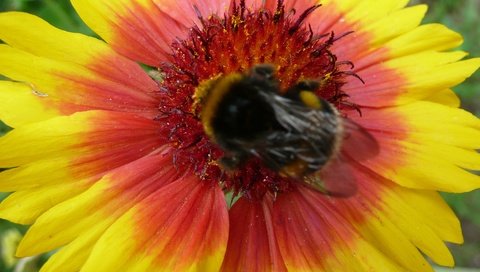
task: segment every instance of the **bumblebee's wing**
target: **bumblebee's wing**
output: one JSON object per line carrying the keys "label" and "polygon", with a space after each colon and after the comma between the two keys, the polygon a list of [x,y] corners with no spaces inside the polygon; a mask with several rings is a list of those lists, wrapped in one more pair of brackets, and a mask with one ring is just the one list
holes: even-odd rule
{"label": "bumblebee's wing", "polygon": [[342,119],[343,132],[340,149],[336,155],[332,157],[325,167],[319,171],[305,178],[305,180],[310,186],[328,195],[339,197],[348,197],[354,195],[357,191],[358,183],[354,168],[356,163],[373,158],[378,154],[379,150],[378,144],[374,137],[363,128],[349,119]]}
{"label": "bumblebee's wing", "polygon": [[343,118],[342,122],[343,130],[342,148],[347,156],[354,160],[359,162],[370,159],[376,156],[379,152],[379,145],[377,141],[371,134],[358,124],[354,122],[349,119]]}
{"label": "bumblebee's wing", "polygon": [[[269,141],[270,143],[264,151],[260,150],[260,156],[266,161],[276,161],[283,156],[290,155],[294,152],[298,159],[308,162],[309,167],[313,170],[318,170],[304,177],[304,181],[317,190],[326,194],[339,197],[345,197],[353,195],[357,190],[355,174],[353,167],[354,161],[360,161],[374,157],[378,152],[378,145],[373,136],[360,126],[349,119],[341,118],[333,111],[311,109],[295,101],[277,95],[270,97],[278,121],[290,134],[283,134],[285,139],[277,141]],[[272,138],[281,137],[272,134]]]}
{"label": "bumblebee's wing", "polygon": [[378,153],[379,147],[377,141],[370,133],[358,124],[349,119],[341,117],[333,110],[314,109],[307,107],[299,102],[274,94],[265,94],[274,110],[277,121],[291,134],[286,136],[294,141],[299,140],[292,136],[297,136],[311,143],[310,147],[319,152],[326,152],[321,147],[329,146],[336,137],[341,135],[341,143],[345,150],[349,151],[348,155],[359,161],[374,157]]}
{"label": "bumblebee's wing", "polygon": [[331,111],[312,109],[307,107],[300,102],[286,98],[276,94],[266,93],[265,97],[273,108],[277,121],[281,127],[281,131],[277,131],[273,130],[265,139],[264,148],[259,150],[260,156],[268,161],[278,161],[283,162],[295,159],[301,160],[308,163],[308,169],[312,171],[317,170],[326,163],[333,153],[335,148],[337,136],[341,132],[340,121],[335,112]]}
{"label": "bumblebee's wing", "polygon": [[353,195],[357,192],[357,180],[355,176],[352,162],[341,154],[339,154],[330,160],[327,166],[320,171],[308,176],[303,180],[310,186],[316,190],[328,195],[336,197],[349,197]]}

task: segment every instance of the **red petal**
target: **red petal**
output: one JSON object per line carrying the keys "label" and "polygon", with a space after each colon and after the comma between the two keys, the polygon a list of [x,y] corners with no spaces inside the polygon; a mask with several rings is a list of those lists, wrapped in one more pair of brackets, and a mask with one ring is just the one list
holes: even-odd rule
{"label": "red petal", "polygon": [[137,228],[141,230],[140,240],[145,239],[143,243],[139,243],[140,249],[149,255],[155,256],[157,267],[163,267],[168,263],[172,264],[172,260],[176,260],[175,269],[180,272],[191,265],[197,265],[200,272],[207,267],[220,266],[227,242],[228,232],[228,218],[226,204],[223,193],[219,187],[201,182],[194,176],[182,179],[153,194],[141,202],[137,216]]}
{"label": "red petal", "polygon": [[352,236],[351,231],[348,227],[349,223],[339,218],[337,214],[332,211],[334,207],[327,197],[321,198],[317,196],[313,197],[309,189],[299,188],[297,191],[281,194],[274,204],[273,217],[275,233],[278,239],[278,243],[280,250],[288,269],[309,270],[313,271],[324,268],[323,260],[334,255],[336,242],[343,241],[347,243]]}
{"label": "red petal", "polygon": [[271,215],[272,205],[272,197],[266,197],[261,201],[250,201],[244,198],[237,201],[230,211],[230,233],[227,250],[222,269],[222,271],[287,271],[279,251],[275,236],[273,232],[273,224]]}

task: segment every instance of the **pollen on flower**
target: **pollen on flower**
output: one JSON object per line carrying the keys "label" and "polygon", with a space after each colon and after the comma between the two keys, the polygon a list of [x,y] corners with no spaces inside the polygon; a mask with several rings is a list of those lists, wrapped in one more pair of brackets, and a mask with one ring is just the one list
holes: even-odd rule
{"label": "pollen on flower", "polygon": [[275,193],[289,190],[293,181],[263,166],[258,159],[251,159],[237,170],[225,171],[217,161],[222,157],[223,151],[211,141],[204,131],[198,115],[202,106],[202,99],[206,94],[209,85],[222,75],[247,71],[255,65],[266,63],[274,65],[281,89],[286,89],[300,80],[314,79],[320,82],[320,87],[315,93],[338,108],[349,107],[348,96],[341,90],[347,76],[357,76],[349,70],[354,67],[350,61],[338,61],[336,57],[329,49],[332,45],[348,33],[315,33],[310,26],[304,23],[306,18],[321,6],[316,4],[297,16],[294,10],[285,10],[283,1],[279,1],[276,10],[248,10],[244,0],[230,10],[224,17],[212,16],[205,18],[198,14],[201,25],[192,27],[186,39],[176,41],[171,45],[174,62],[166,64],[160,67],[164,77],[160,85],[161,102],[157,119],[161,125],[161,136],[175,148],[174,164],[183,171],[193,171],[207,182],[221,182],[226,189],[252,197],[260,197],[268,191]]}

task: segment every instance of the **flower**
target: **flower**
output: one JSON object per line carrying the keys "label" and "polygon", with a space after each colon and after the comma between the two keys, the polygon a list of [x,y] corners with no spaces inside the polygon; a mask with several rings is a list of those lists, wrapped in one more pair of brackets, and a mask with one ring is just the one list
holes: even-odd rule
{"label": "flower", "polygon": [[[0,72],[13,81],[0,81],[0,119],[15,129],[0,139],[0,167],[9,169],[0,173],[0,190],[13,192],[0,206],[0,216],[16,223],[32,225],[18,247],[17,256],[30,256],[61,248],[44,264],[43,271],[432,271],[422,253],[439,265],[453,266],[454,261],[444,242],[462,243],[460,223],[436,191],[466,192],[480,187],[480,178],[466,170],[480,170],[480,158],[475,149],[480,148],[480,120],[459,108],[459,101],[450,88],[462,82],[480,66],[480,59],[463,60],[465,52],[449,50],[461,44],[461,36],[439,24],[419,25],[426,11],[426,5],[405,7],[408,1],[324,0],[319,7],[315,1],[275,1],[71,0],[79,15],[104,41],[56,29],[35,16],[14,12],[0,14]],[[378,143],[378,154],[366,160],[350,160],[322,168],[327,182],[348,168],[358,187],[355,195],[345,198],[331,197],[267,168],[260,160],[253,158],[232,171],[226,171],[218,161],[224,152],[205,133],[196,108],[203,105],[198,93],[216,78],[233,73],[244,73],[257,64],[272,64],[285,89],[303,79],[321,79],[322,87],[315,93],[336,107],[344,118],[360,125]],[[354,154],[362,147],[343,144],[340,151]],[[238,198],[229,209],[225,194],[229,191]],[[151,67],[149,74],[138,63]]]}

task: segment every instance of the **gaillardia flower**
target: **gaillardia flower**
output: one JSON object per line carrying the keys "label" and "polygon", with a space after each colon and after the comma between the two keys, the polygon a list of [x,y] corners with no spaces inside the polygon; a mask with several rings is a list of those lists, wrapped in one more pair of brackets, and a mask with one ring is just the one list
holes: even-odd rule
{"label": "gaillardia flower", "polygon": [[[480,169],[480,120],[459,108],[459,101],[450,88],[462,82],[480,66],[480,59],[463,60],[466,52],[449,50],[462,44],[461,36],[439,24],[419,25],[426,11],[425,5],[406,7],[408,0],[243,1],[103,0],[71,0],[82,19],[105,41],[55,28],[35,16],[14,12],[0,14],[0,72],[12,81],[0,81],[0,118],[14,129],[1,139],[0,168],[0,190],[13,193],[0,205],[0,216],[16,223],[32,225],[18,247],[17,256],[30,256],[58,249],[43,267],[44,271],[433,271],[425,256],[441,266],[454,266],[454,261],[444,242],[462,243],[462,236],[459,221],[436,191],[466,192],[480,187],[480,178],[467,171]],[[356,124],[375,141],[378,150],[369,158],[359,159],[355,155],[363,150],[362,141],[350,135],[356,145],[341,141],[336,152],[319,172],[324,183],[341,186],[347,172],[357,190],[346,197],[337,197],[316,189],[306,182],[281,173],[253,154],[231,169],[221,162],[227,152],[210,133],[202,117],[206,99],[221,79],[241,77],[259,65],[272,67],[280,91],[310,79],[318,84],[310,91],[333,107],[342,120]],[[336,160],[341,154],[349,160]]]}

